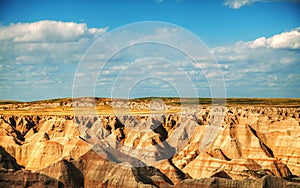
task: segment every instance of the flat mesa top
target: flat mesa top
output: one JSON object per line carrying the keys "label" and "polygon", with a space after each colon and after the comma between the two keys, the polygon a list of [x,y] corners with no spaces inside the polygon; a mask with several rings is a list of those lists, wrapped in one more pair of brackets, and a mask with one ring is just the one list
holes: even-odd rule
{"label": "flat mesa top", "polygon": [[[0,115],[74,115],[75,113],[86,114],[106,114],[125,113],[129,112],[133,114],[166,113],[177,113],[182,111],[182,106],[186,105],[192,108],[198,105],[205,107],[211,106],[213,104],[218,104],[222,106],[264,106],[286,108],[300,108],[300,98],[233,98],[221,99],[201,98],[197,99],[191,98],[167,98],[165,97],[161,98],[157,97],[132,99],[128,100],[122,99],[98,98],[84,97],[86,98],[78,98],[74,99],[70,98],[65,98],[57,99],[26,102],[0,100]],[[159,101],[157,105],[162,105],[164,109],[157,110],[152,108],[152,104],[157,101]]]}

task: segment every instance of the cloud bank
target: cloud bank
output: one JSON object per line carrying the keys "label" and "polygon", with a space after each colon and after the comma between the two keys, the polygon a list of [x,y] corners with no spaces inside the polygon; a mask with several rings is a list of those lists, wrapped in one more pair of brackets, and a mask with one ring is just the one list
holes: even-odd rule
{"label": "cloud bank", "polygon": [[0,41],[10,41],[22,43],[22,42],[33,43],[43,42],[44,43],[70,42],[74,42],[83,38],[96,37],[104,33],[107,28],[92,28],[88,29],[86,24],[84,23],[65,22],[46,20],[42,20],[44,21],[40,21],[32,23],[22,23],[12,24],[6,27],[0,27]]}
{"label": "cloud bank", "polygon": [[261,37],[251,41],[239,41],[232,45],[228,46],[219,47],[212,49],[213,54],[215,55],[220,64],[227,65],[227,69],[223,70],[227,87],[230,96],[230,90],[240,96],[245,96],[252,97],[250,96],[263,97],[259,94],[263,94],[268,97],[299,97],[300,87],[300,74],[299,70],[300,60],[300,56],[299,52],[300,48],[300,32],[298,27],[289,31],[285,32],[269,37]]}
{"label": "cloud bank", "polygon": [[293,30],[288,32],[284,32],[280,34],[275,35],[269,38],[263,37],[261,37],[257,39],[249,44],[250,48],[263,48],[282,49],[299,49],[300,47],[300,28],[297,28]]}
{"label": "cloud bank", "polygon": [[31,100],[34,95],[36,99],[47,98],[47,92],[52,98],[64,96],[69,96],[76,67],[82,55],[92,43],[104,33],[106,32],[107,28],[88,28],[85,23],[66,22],[46,20],[30,23],[22,23],[12,24],[8,26],[0,26],[0,95],[2,99],[13,98],[23,100]]}
{"label": "cloud bank", "polygon": [[[89,28],[85,23],[64,22],[45,20],[32,23],[19,23],[6,26],[0,26],[0,93],[1,99],[32,100],[47,98],[68,97],[72,96],[72,85],[77,66],[82,56],[94,41],[107,32],[107,28]],[[299,70],[300,60],[300,27],[268,37],[264,36],[248,41],[239,41],[232,45],[215,47],[211,51],[218,61],[227,86],[228,97],[300,97],[300,74]],[[194,84],[204,96],[209,97],[209,86],[206,79],[218,76],[214,71],[216,65],[212,65],[205,57],[199,57],[198,62],[194,64],[187,62],[183,57],[177,58],[171,53],[167,53],[173,58],[177,65],[183,67],[186,74],[198,82]],[[114,78],[122,71],[132,63],[141,61],[137,59],[130,59],[131,49],[138,54],[148,53],[148,48],[129,48],[126,56],[117,55],[102,73],[101,82],[97,82],[97,90],[100,96],[108,95],[106,89],[111,87]],[[174,76],[180,78],[183,72],[166,72],[170,70],[168,63],[161,66],[152,66],[158,64],[151,62],[136,70],[136,74],[145,70],[150,70],[156,74],[172,80]],[[157,79],[151,84],[141,81],[140,89],[145,85],[146,91],[139,90],[135,92],[155,96],[155,91],[162,91],[163,87],[170,87]],[[171,32],[180,32],[162,27],[150,36],[141,36],[148,38],[155,37],[163,39],[167,38]],[[89,67],[90,72],[77,75],[88,83],[90,75],[99,73],[94,71],[97,67]],[[91,57],[90,61],[100,61],[103,54],[99,53]],[[159,55],[164,48],[155,48],[150,53]],[[193,45],[193,43],[184,43],[181,45]],[[205,75],[198,69],[207,71]],[[112,43],[111,50],[115,47]]]}

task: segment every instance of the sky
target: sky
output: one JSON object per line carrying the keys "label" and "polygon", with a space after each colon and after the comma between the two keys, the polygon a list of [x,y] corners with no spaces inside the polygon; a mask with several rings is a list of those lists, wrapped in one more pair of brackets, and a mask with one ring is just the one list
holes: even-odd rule
{"label": "sky", "polygon": [[[212,1],[178,0],[93,1],[89,0],[62,1],[0,0],[0,100],[12,100],[27,101],[56,98],[79,96],[116,97],[145,97],[149,96],[206,97],[290,98],[300,98],[300,0],[218,0]],[[136,41],[150,40],[160,41],[177,46],[170,48],[166,45],[147,44],[137,45]],[[116,52],[108,63],[103,61],[117,48],[127,41],[130,46],[124,50]],[[182,51],[194,54],[192,61]],[[145,23],[145,21],[160,21],[156,23],[137,24],[133,23]]]}

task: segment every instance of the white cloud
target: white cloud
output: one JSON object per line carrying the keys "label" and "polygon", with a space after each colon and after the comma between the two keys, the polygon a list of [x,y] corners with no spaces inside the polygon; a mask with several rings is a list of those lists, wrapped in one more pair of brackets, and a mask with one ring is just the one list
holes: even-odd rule
{"label": "white cloud", "polygon": [[45,42],[49,43],[54,42],[67,42],[76,41],[84,37],[89,37],[92,35],[96,35],[103,34],[107,28],[102,28],[98,29],[94,28],[88,29],[86,24],[83,23],[65,22],[46,20],[30,23],[22,23],[12,24],[8,26],[4,27],[0,27],[0,41],[9,40],[16,42]]}
{"label": "white cloud", "polygon": [[260,0],[226,0],[224,3],[224,5],[231,7],[229,8],[237,9],[243,6],[252,4],[253,3],[258,1]]}
{"label": "white cloud", "polygon": [[72,89],[72,83],[77,64],[79,63],[82,56],[91,44],[105,33],[108,28],[88,28],[86,24],[82,23],[66,22],[45,20],[31,23],[19,23],[6,26],[0,25],[0,80],[0,85],[3,87],[11,86],[11,88],[2,92],[2,96],[7,98],[16,97],[10,94],[16,89],[24,94],[21,98],[33,97],[33,93],[25,96],[26,91],[41,90],[35,97],[46,95],[65,96],[70,96]]}
{"label": "white cloud", "polygon": [[280,34],[275,35],[269,38],[261,37],[250,43],[249,46],[251,48],[258,48],[262,47],[264,48],[283,49],[300,49],[300,28],[297,28],[293,30],[288,32],[284,32]]}
{"label": "white cloud", "polygon": [[[240,41],[230,46],[225,46],[217,47],[211,50],[215,55],[219,61],[226,62],[237,62],[246,61],[250,59],[258,61],[264,61],[258,57],[265,57],[262,59],[268,59],[268,62],[272,62],[291,63],[297,61],[298,53],[293,50],[300,49],[300,29],[297,28],[290,31],[277,34],[268,38],[261,37],[252,41]],[[283,51],[287,49],[289,51]]]}
{"label": "white cloud", "polygon": [[300,2],[299,0],[225,0],[224,5],[231,7],[229,8],[237,9],[242,8],[240,7],[250,5],[256,2],[271,2],[282,1],[298,3]]}
{"label": "white cloud", "polygon": [[82,23],[66,22],[45,20],[31,23],[22,23],[12,24],[8,26],[0,26],[0,55],[1,63],[11,66],[30,64],[43,64],[44,66],[48,64],[67,64],[72,63],[77,65],[87,48],[107,30],[107,28],[88,28],[86,24]]}
{"label": "white cloud", "polygon": [[[290,31],[277,34],[268,38],[263,37],[250,41],[245,42],[241,41],[229,46],[218,47],[211,50],[220,64],[225,66],[221,66],[228,89],[229,92],[235,88],[235,93],[241,92],[244,97],[248,95],[257,96],[261,93],[260,89],[263,90],[265,97],[278,96],[293,97],[297,96],[292,88],[299,88],[300,77],[299,70],[295,67],[299,67],[300,59],[299,48],[300,50],[300,43],[299,28]],[[243,91],[247,91],[250,93],[243,93]]]}

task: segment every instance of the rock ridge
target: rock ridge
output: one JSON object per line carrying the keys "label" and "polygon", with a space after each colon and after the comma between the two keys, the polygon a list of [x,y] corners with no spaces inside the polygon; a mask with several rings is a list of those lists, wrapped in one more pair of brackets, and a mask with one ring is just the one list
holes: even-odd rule
{"label": "rock ridge", "polygon": [[300,161],[300,107],[285,108],[281,107],[259,106],[230,106],[223,109],[225,114],[215,137],[204,151],[201,150],[201,144],[206,132],[214,122],[219,121],[212,113],[212,107],[199,105],[196,112],[191,113],[187,116],[182,113],[175,112],[162,114],[151,115],[144,113],[129,115],[27,115],[18,114],[12,115],[0,114],[0,187],[7,187],[29,186],[44,187],[173,187],[281,187],[299,187]]}

